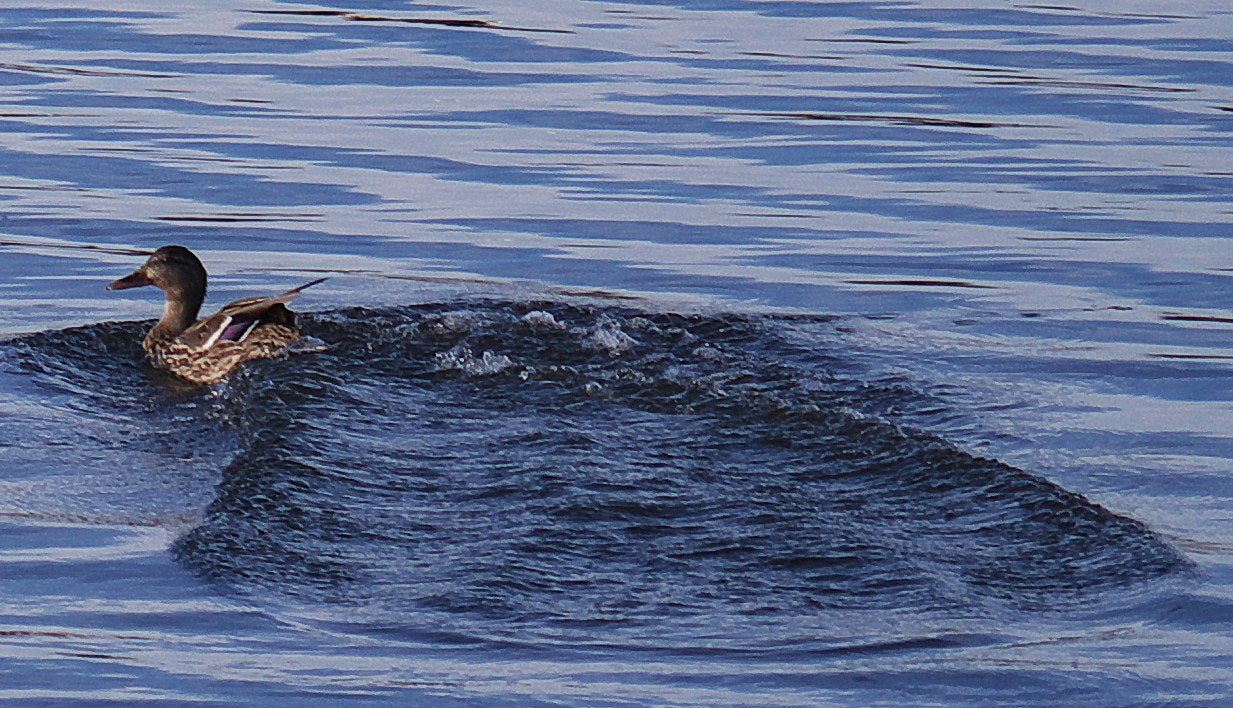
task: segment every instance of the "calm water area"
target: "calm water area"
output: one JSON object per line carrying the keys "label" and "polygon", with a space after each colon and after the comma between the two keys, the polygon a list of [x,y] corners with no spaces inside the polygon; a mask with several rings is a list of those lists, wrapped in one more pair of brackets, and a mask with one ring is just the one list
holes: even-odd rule
{"label": "calm water area", "polygon": [[[382,2],[8,0],[0,9],[0,702],[33,705],[1231,705],[1233,683],[1233,9],[1225,2],[902,0],[860,2],[749,0]],[[216,386],[190,387],[145,365],[139,341],[162,305],[156,289],[105,291],[158,246],[188,245],[211,270],[208,307],[330,276],[297,300],[303,327],[325,350],[251,363]]]}

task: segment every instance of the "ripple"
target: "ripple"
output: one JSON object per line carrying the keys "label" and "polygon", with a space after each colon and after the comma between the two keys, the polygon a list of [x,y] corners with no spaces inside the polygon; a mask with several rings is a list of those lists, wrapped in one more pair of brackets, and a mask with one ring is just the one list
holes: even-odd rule
{"label": "ripple", "polygon": [[[185,430],[154,447],[186,451],[225,434],[237,445],[200,522],[175,542],[176,557],[193,572],[233,594],[282,597],[334,608],[357,632],[433,626],[479,639],[654,647],[740,647],[754,632],[780,644],[810,632],[826,637],[872,610],[971,618],[1079,607],[1187,567],[1181,556],[1147,528],[1028,472],[975,455],[884,412],[909,407],[919,394],[902,385],[853,380],[816,365],[796,364],[775,317],[681,315],[548,301],[492,302],[333,312],[306,318],[308,331],[329,344],[322,352],[257,362],[213,389],[184,393],[119,408],[130,416],[173,416]],[[141,369],[131,326],[95,326],[17,340],[21,365],[48,384],[98,406],[121,392],[84,373],[80,358],[99,355],[118,386],[133,386]],[[139,383],[146,391],[166,384],[156,379]],[[137,439],[135,456],[151,444]]]}

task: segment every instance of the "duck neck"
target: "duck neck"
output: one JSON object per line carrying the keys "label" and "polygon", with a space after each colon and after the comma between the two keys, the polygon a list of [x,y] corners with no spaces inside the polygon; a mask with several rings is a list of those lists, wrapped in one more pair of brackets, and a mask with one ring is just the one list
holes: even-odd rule
{"label": "duck neck", "polygon": [[167,291],[164,311],[159,321],[151,331],[151,335],[170,339],[178,336],[182,333],[196,321],[201,305],[204,299],[204,293],[195,294],[173,291]]}

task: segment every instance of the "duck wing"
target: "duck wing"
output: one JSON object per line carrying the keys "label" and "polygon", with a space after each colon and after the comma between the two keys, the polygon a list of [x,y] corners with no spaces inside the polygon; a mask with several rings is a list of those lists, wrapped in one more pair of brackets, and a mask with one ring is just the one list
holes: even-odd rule
{"label": "duck wing", "polygon": [[259,296],[240,299],[225,306],[218,312],[193,324],[179,336],[179,340],[193,349],[201,350],[208,349],[221,341],[242,342],[258,325],[272,321],[294,328],[294,317],[285,306],[304,290],[327,279],[323,277],[279,294],[271,296]]}

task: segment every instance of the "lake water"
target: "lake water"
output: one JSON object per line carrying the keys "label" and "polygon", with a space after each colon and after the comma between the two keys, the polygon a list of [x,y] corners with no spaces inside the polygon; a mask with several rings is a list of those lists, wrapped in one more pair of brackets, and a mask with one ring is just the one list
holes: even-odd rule
{"label": "lake water", "polygon": [[[402,705],[1228,704],[1233,689],[1233,10],[1211,0],[1178,7],[1142,2],[490,2],[478,4],[211,2],[17,2],[0,12],[0,700],[38,704],[381,702]],[[167,242],[192,247],[212,271],[210,306],[331,275],[296,303],[326,351],[252,363],[215,387],[188,387],[145,366],[138,341],[161,306],[156,290],[103,290]]]}

